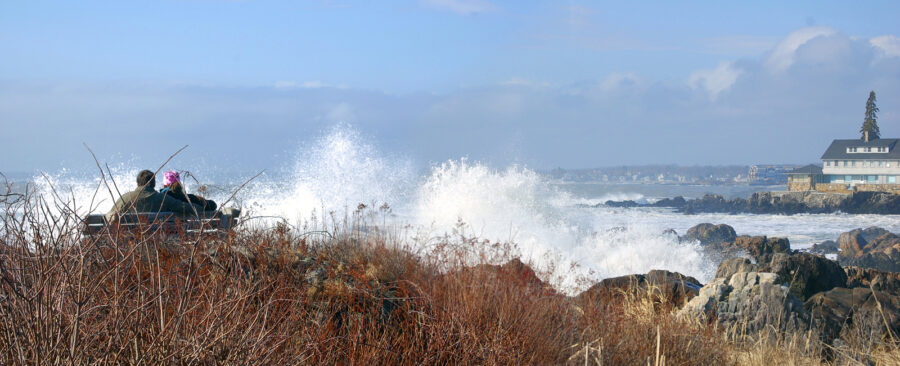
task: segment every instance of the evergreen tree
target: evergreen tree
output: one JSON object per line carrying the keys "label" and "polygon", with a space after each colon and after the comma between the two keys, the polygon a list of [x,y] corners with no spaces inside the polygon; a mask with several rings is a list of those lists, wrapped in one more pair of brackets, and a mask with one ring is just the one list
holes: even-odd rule
{"label": "evergreen tree", "polygon": [[870,93],[866,105],[866,109],[864,121],[860,130],[863,139],[866,139],[866,132],[868,132],[868,139],[871,140],[876,139],[880,137],[880,131],[877,122],[877,113],[879,110],[876,105],[876,96],[874,91],[870,91]]}

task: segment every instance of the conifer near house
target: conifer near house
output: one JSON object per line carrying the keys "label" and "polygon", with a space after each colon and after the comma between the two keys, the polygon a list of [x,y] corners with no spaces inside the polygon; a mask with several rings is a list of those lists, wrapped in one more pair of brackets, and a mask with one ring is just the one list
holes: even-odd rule
{"label": "conifer near house", "polygon": [[877,122],[877,112],[879,111],[876,105],[876,96],[874,91],[870,91],[870,93],[866,105],[865,117],[860,131],[862,134],[862,140],[867,141],[877,139],[880,137],[880,131]]}

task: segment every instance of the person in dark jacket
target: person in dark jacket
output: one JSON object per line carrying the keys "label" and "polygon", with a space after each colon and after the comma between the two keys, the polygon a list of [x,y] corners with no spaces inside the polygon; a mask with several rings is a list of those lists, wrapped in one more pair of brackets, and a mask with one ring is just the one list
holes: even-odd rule
{"label": "person in dark jacket", "polygon": [[137,183],[138,187],[133,191],[123,194],[115,203],[113,207],[107,214],[107,220],[111,221],[116,215],[121,213],[164,212],[171,212],[180,216],[193,216],[202,211],[202,207],[170,197],[160,193],[155,190],[155,175],[152,171],[144,170],[137,175]]}
{"label": "person in dark jacket", "polygon": [[173,197],[182,201],[191,203],[202,208],[202,211],[214,211],[218,208],[215,202],[196,195],[186,193],[182,184],[179,173],[175,171],[168,171],[164,173],[163,188],[160,193]]}

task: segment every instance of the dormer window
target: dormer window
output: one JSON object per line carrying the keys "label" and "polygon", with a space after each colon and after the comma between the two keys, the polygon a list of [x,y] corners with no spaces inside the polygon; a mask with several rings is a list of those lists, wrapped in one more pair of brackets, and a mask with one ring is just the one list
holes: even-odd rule
{"label": "dormer window", "polygon": [[847,147],[846,149],[847,153],[851,154],[856,153],[885,153],[889,152],[889,147]]}

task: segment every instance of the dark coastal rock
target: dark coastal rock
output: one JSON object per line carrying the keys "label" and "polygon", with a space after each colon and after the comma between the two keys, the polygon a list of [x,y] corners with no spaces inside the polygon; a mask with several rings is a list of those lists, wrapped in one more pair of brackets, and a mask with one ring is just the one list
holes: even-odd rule
{"label": "dark coastal rock", "polygon": [[609,200],[604,203],[605,206],[612,207],[623,207],[627,208],[634,207],[638,207],[642,205],[632,200],[619,201],[615,201]]}
{"label": "dark coastal rock", "polygon": [[732,213],[781,214],[790,215],[804,213],[831,213],[840,212],[856,214],[900,214],[900,195],[884,192],[855,192],[850,194],[817,192],[813,191],[804,191],[800,192],[755,192],[747,198],[726,199],[721,195],[707,194],[700,198],[687,200],[680,196],[660,200],[651,204],[642,204],[631,201],[607,201],[604,205],[615,207],[664,207],[673,208],[685,214],[710,213]]}
{"label": "dark coastal rock", "polygon": [[652,270],[645,274],[636,274],[604,279],[583,292],[576,297],[579,301],[598,302],[613,301],[626,293],[642,290],[650,290],[656,300],[680,306],[695,296],[702,286],[698,280],[692,277],[683,275],[679,273],[662,270]]}
{"label": "dark coastal rock", "polygon": [[686,213],[715,212],[735,212],[734,206],[740,204],[736,200],[730,201],[726,200],[723,196],[714,194],[707,194],[700,198],[687,201],[685,203],[682,207],[682,212]]}
{"label": "dark coastal rock", "polygon": [[716,274],[716,278],[723,278],[727,280],[735,273],[750,272],[757,272],[759,267],[748,259],[739,257],[733,257],[728,259],[727,259],[719,264]]}
{"label": "dark coastal rock", "polygon": [[787,284],[792,294],[801,300],[805,300],[817,293],[827,291],[833,288],[845,286],[847,280],[847,276],[842,267],[836,262],[823,257],[807,253],[775,253],[768,264],[760,270],[777,274],[777,283]]}
{"label": "dark coastal rock", "polygon": [[848,266],[843,268],[847,276],[847,281],[844,287],[849,288],[873,288],[877,291],[885,292],[895,296],[900,296],[900,273],[883,271],[870,268],[864,268]]}
{"label": "dark coastal rock", "polygon": [[876,269],[892,272],[900,272],[900,251],[893,250],[889,253],[877,252],[864,254],[861,257],[845,259],[840,259],[841,265],[853,266]]}
{"label": "dark coastal rock", "polygon": [[788,287],[792,294],[801,300],[805,300],[817,293],[829,290],[836,287],[844,287],[847,282],[847,275],[839,264],[826,258],[806,253],[775,253],[767,264],[758,265],[745,258],[736,257],[727,259],[720,264],[716,273],[716,278],[729,279],[733,274],[748,272],[765,272],[777,274],[776,282]]}
{"label": "dark coastal rock", "polygon": [[844,265],[872,268],[894,272],[900,272],[900,237],[883,229],[874,227],[863,229],[856,229],[849,232],[842,233],[839,238],[840,253],[838,259]]}
{"label": "dark coastal rock", "polygon": [[719,195],[707,195],[698,199],[688,200],[679,205],[672,205],[663,207],[675,207],[686,214],[705,213],[746,213],[769,214],[828,213],[840,212],[860,214],[900,214],[900,195],[883,192],[856,192],[851,194],[829,193],[807,191],[803,192],[757,192],[746,198],[736,198],[728,200]]}
{"label": "dark coastal rock", "polygon": [[840,210],[846,213],[859,214],[896,214],[900,213],[900,195],[893,194],[885,192],[855,192],[847,197],[840,206]]}
{"label": "dark coastal rock", "polygon": [[730,247],[724,249],[741,250],[745,251],[760,264],[768,263],[776,253],[787,253],[791,252],[789,240],[786,238],[759,236],[738,236]]}
{"label": "dark coastal rock", "polygon": [[734,242],[736,235],[735,231],[731,226],[724,224],[715,225],[710,223],[702,223],[690,228],[682,238],[683,241],[698,240],[701,245]]}
{"label": "dark coastal rock", "polygon": [[873,291],[868,288],[835,288],[829,291],[816,294],[804,303],[804,307],[811,315],[813,326],[821,331],[826,341],[837,338],[843,328],[855,324],[859,326],[869,326],[871,330],[884,332],[886,324],[896,334],[900,329],[900,297],[883,292]]}
{"label": "dark coastal rock", "polygon": [[757,272],[738,272],[727,278],[717,278],[701,288],[698,295],[690,300],[676,315],[680,318],[693,318],[708,322],[717,322],[719,327],[741,334],[753,335],[765,329],[771,329],[789,332],[801,332],[807,329],[809,315],[800,300],[792,294],[788,287],[778,283],[777,274]]}
{"label": "dark coastal rock", "polygon": [[888,231],[877,227],[870,227],[865,229],[857,229],[842,233],[839,237],[839,247],[841,250],[841,257],[848,258],[854,258],[862,256],[866,252],[872,249],[866,247],[870,240],[871,241],[885,234],[889,233]]}
{"label": "dark coastal rock", "polygon": [[820,243],[814,244],[809,250],[810,253],[817,254],[834,254],[838,253],[839,247],[838,243],[832,240],[827,240]]}
{"label": "dark coastal rock", "polygon": [[683,208],[686,202],[683,196],[677,196],[673,198],[664,198],[649,205],[655,207]]}

